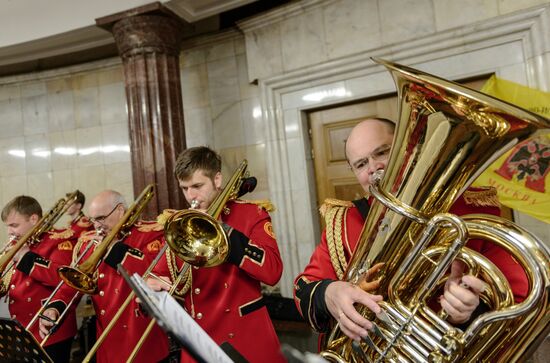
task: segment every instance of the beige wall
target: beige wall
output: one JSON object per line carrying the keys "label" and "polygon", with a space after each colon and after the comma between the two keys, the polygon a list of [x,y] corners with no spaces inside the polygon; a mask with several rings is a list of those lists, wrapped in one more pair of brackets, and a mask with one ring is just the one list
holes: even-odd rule
{"label": "beige wall", "polygon": [[[47,72],[40,74],[7,78],[0,81],[0,171],[0,202],[2,206],[17,195],[26,194],[35,197],[46,211],[66,193],[78,188],[89,198],[106,187],[119,190],[128,198],[132,197],[132,188],[127,117],[121,67],[103,62],[88,70],[83,70],[79,67],[57,72]],[[5,230],[2,224],[0,234],[4,240]]]}

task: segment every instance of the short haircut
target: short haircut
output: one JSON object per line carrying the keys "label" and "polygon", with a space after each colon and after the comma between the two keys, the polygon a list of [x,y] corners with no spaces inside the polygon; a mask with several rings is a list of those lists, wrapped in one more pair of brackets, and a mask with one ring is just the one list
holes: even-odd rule
{"label": "short haircut", "polygon": [[40,205],[36,199],[29,196],[22,195],[16,197],[6,204],[2,210],[1,215],[2,221],[6,221],[11,212],[16,212],[27,217],[29,217],[35,214],[40,218],[42,217],[42,209]]}
{"label": "short haircut", "polygon": [[[80,203],[81,205],[81,207],[83,207],[85,203],[85,196],[81,191],[77,190],[76,191],[76,198],[75,203]],[[68,197],[73,193],[68,193],[67,192],[66,197]]]}
{"label": "short haircut", "polygon": [[395,122],[389,119],[385,118],[381,118],[375,117],[377,118],[372,118],[373,120],[377,120],[388,126],[390,133],[394,134],[395,132],[396,125]]}
{"label": "short haircut", "polygon": [[205,146],[199,146],[186,149],[177,158],[174,172],[177,179],[180,180],[186,180],[192,177],[193,173],[198,170],[203,171],[206,176],[213,179],[218,172],[221,172],[221,156],[213,150]]}

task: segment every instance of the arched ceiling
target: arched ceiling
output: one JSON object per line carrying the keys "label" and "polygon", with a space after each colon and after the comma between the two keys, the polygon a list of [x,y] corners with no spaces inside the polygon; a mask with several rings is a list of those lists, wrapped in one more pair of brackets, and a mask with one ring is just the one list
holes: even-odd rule
{"label": "arched ceiling", "polygon": [[[76,62],[88,60],[86,50],[94,50],[96,56],[103,53],[108,57],[114,50],[114,41],[111,34],[95,25],[95,19],[131,9],[151,3],[151,0],[47,0],[0,0],[0,76],[28,71],[54,67],[58,64],[62,65],[67,55],[73,55]],[[216,15],[256,2],[256,0],[161,0],[157,1],[176,14],[190,25],[190,32],[201,32],[217,30],[219,23],[216,19]]]}

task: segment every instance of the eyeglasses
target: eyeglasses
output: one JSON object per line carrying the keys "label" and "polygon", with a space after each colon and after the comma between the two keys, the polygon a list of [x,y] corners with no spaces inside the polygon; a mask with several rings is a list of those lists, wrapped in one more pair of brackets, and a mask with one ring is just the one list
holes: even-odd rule
{"label": "eyeglasses", "polygon": [[122,203],[117,203],[112,210],[106,215],[95,217],[89,217],[90,221],[93,223],[98,223],[102,224],[116,209]]}
{"label": "eyeglasses", "polygon": [[356,174],[360,173],[368,167],[369,163],[369,158],[373,162],[384,161],[388,159],[391,149],[391,145],[385,144],[374,150],[371,154],[360,159],[351,164],[350,167]]}

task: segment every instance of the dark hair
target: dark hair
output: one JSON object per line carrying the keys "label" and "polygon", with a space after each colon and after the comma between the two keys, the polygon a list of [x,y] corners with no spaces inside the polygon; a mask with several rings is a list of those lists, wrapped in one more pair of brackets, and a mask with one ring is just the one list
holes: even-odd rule
{"label": "dark hair", "polygon": [[206,176],[212,179],[219,172],[221,172],[221,158],[219,154],[207,147],[202,146],[185,149],[177,158],[174,172],[177,179],[180,180],[186,180],[190,178],[196,170],[202,170]]}
{"label": "dark hair", "polygon": [[42,209],[40,205],[37,200],[29,196],[22,195],[16,197],[6,204],[2,210],[1,215],[2,221],[6,221],[10,213],[16,212],[27,217],[29,217],[35,214],[40,218],[42,217]]}
{"label": "dark hair", "polygon": [[[81,205],[81,207],[83,207],[85,203],[85,195],[81,192],[78,189],[76,192],[76,198],[75,203],[80,203]],[[67,192],[66,197],[68,197],[73,193],[68,193]]]}

